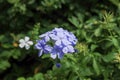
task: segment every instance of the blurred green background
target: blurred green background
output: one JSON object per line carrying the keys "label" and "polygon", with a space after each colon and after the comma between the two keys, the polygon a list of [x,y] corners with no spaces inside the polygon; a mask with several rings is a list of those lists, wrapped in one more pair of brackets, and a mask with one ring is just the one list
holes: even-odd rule
{"label": "blurred green background", "polygon": [[[120,80],[120,0],[65,0],[0,0],[0,80]],[[18,43],[19,39],[24,38],[24,36],[28,36],[35,42],[39,35],[52,29],[56,27],[61,27],[69,31],[74,33],[78,39],[78,43],[77,43],[76,47],[79,51],[77,53],[65,55],[64,58],[60,60],[61,65],[60,69],[55,66],[56,61],[55,61],[48,56],[44,55],[38,58],[38,51],[34,49],[34,45],[28,50],[22,49],[18,47]]]}

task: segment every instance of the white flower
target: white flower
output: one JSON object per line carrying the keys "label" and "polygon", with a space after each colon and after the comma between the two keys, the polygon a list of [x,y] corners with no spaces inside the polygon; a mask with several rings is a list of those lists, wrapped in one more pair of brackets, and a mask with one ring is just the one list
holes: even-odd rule
{"label": "white flower", "polygon": [[33,45],[33,42],[29,40],[31,39],[27,36],[26,35],[24,39],[20,39],[19,42],[20,43],[19,46],[21,48],[25,47],[27,50],[30,48],[30,45]]}

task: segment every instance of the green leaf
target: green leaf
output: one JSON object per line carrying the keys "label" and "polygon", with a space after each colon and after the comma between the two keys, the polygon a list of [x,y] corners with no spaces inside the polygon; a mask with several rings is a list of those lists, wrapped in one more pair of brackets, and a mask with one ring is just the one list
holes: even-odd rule
{"label": "green leaf", "polygon": [[65,56],[67,57],[67,58],[74,62],[76,62],[76,60],[72,54],[69,54]]}
{"label": "green leaf", "polygon": [[28,4],[32,4],[36,1],[34,0],[29,0],[28,3]]}
{"label": "green leaf", "polygon": [[119,43],[117,39],[113,37],[112,36],[112,40],[111,40],[114,46],[118,48],[119,48]]}
{"label": "green leaf", "polygon": [[90,48],[91,51],[94,51],[98,46],[94,44],[92,44]]}
{"label": "green leaf", "polygon": [[110,62],[114,60],[115,58],[115,53],[110,53],[102,57],[105,62]]}
{"label": "green leaf", "polygon": [[11,51],[3,51],[0,55],[1,60],[2,58],[7,59],[8,59],[13,55],[9,52]]}
{"label": "green leaf", "polygon": [[35,75],[34,78],[36,80],[44,80],[43,74],[39,73]]}
{"label": "green leaf", "polygon": [[82,76],[88,76],[93,75],[93,74],[90,68],[89,68],[85,66],[83,67],[81,67],[80,74]]}
{"label": "green leaf", "polygon": [[6,43],[2,44],[2,47],[8,49],[9,48],[13,48],[13,45],[11,44]]}
{"label": "green leaf", "polygon": [[118,1],[120,0],[108,0],[111,1],[115,6],[119,7],[120,2]]}
{"label": "green leaf", "polygon": [[93,67],[97,75],[101,74],[100,73],[100,69],[99,69],[97,61],[96,62],[95,58],[93,58]]}
{"label": "green leaf", "polygon": [[7,61],[3,60],[5,61],[1,60],[0,63],[0,70],[6,70],[9,66],[10,68],[10,63],[6,60]]}
{"label": "green leaf", "polygon": [[42,59],[49,58],[51,56],[48,54],[44,54],[42,57]]}
{"label": "green leaf", "polygon": [[77,18],[73,16],[72,17],[68,19],[74,26],[78,28],[79,24],[79,22]]}
{"label": "green leaf", "polygon": [[12,4],[17,3],[21,0],[7,0],[8,2]]}
{"label": "green leaf", "polygon": [[94,33],[95,36],[97,37],[101,35],[101,28],[97,28]]}
{"label": "green leaf", "polygon": [[28,77],[26,80],[34,80],[32,77]]}
{"label": "green leaf", "polygon": [[11,51],[12,56],[14,59],[18,59],[20,56],[21,55],[20,50],[14,49],[12,50]]}
{"label": "green leaf", "polygon": [[20,77],[16,80],[25,80],[25,78],[24,77]]}

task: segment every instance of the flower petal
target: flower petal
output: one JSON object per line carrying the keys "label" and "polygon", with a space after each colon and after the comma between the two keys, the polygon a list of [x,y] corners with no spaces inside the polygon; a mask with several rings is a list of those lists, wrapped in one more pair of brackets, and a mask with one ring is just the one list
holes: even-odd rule
{"label": "flower petal", "polygon": [[73,46],[70,45],[66,47],[68,48],[68,49],[70,53],[76,52],[75,51],[74,49]]}
{"label": "flower petal", "polygon": [[54,59],[58,56],[55,54],[50,54],[52,56],[50,57]]}
{"label": "flower petal", "polygon": [[52,47],[48,45],[45,45],[44,50],[48,53],[50,53],[52,51]]}
{"label": "flower petal", "polygon": [[65,47],[62,49],[63,53],[68,53],[68,49],[69,48]]}
{"label": "flower petal", "polygon": [[61,45],[61,40],[57,40],[55,43],[55,45],[59,45],[57,46]]}
{"label": "flower petal", "polygon": [[44,38],[47,43],[50,39],[49,36],[47,36]]}
{"label": "flower petal", "polygon": [[31,47],[27,44],[25,44],[26,51],[27,50]]}
{"label": "flower petal", "polygon": [[30,38],[27,36],[25,36],[25,41],[29,41]]}
{"label": "flower petal", "polygon": [[62,43],[65,45],[70,45],[71,44],[68,40],[64,39],[62,39]]}
{"label": "flower petal", "polygon": [[33,45],[33,41],[29,41],[27,42],[29,45]]}
{"label": "flower petal", "polygon": [[59,40],[59,37],[54,34],[53,34],[48,35],[52,38],[50,39],[56,40],[54,41]]}
{"label": "flower petal", "polygon": [[21,43],[25,42],[24,39],[20,39],[19,42]]}
{"label": "flower petal", "polygon": [[22,43],[18,45],[20,46],[18,47],[22,48],[26,45],[23,43]]}
{"label": "flower petal", "polygon": [[43,52],[43,50],[40,50],[39,53],[38,57],[39,56],[41,56]]}
{"label": "flower petal", "polygon": [[39,36],[41,38],[46,36],[46,34],[43,34]]}
{"label": "flower petal", "polygon": [[57,36],[62,39],[66,37],[64,33],[60,32],[56,34],[58,35]]}
{"label": "flower petal", "polygon": [[58,54],[58,58],[61,59],[62,59],[62,58],[64,54],[65,53],[59,52]]}
{"label": "flower petal", "polygon": [[38,44],[35,44],[35,48],[38,49],[42,49],[42,45],[41,47],[40,43],[36,43]]}

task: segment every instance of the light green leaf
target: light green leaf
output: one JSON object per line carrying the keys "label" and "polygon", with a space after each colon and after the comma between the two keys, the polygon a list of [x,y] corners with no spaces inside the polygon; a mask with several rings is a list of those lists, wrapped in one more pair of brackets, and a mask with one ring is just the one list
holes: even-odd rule
{"label": "light green leaf", "polygon": [[112,40],[111,40],[114,46],[118,48],[119,48],[119,43],[117,39],[113,37],[112,36]]}
{"label": "light green leaf", "polygon": [[0,61],[0,70],[4,70],[8,68],[9,66],[10,68],[10,63],[9,62],[4,60],[5,61]]}
{"label": "light green leaf", "polygon": [[115,53],[110,53],[102,57],[105,62],[109,62],[113,61],[115,57]]}
{"label": "light green leaf", "polygon": [[36,80],[44,80],[43,74],[39,73],[35,75],[34,78]]}
{"label": "light green leaf", "polygon": [[92,52],[93,51],[98,47],[98,46],[94,44],[92,44],[90,48]]}
{"label": "light green leaf", "polygon": [[100,69],[99,69],[97,61],[96,62],[95,58],[93,58],[93,67],[97,75],[101,74],[100,73]]}
{"label": "light green leaf", "polygon": [[97,37],[101,35],[101,28],[97,28],[94,33],[95,36]]}
{"label": "light green leaf", "polygon": [[20,77],[16,80],[25,80],[25,78],[24,77]]}
{"label": "light green leaf", "polygon": [[17,3],[21,0],[7,0],[8,2],[12,4]]}
{"label": "light green leaf", "polygon": [[68,19],[74,26],[78,28],[79,24],[79,22],[77,18],[73,16],[72,17]]}

